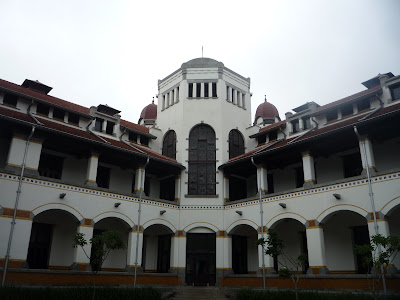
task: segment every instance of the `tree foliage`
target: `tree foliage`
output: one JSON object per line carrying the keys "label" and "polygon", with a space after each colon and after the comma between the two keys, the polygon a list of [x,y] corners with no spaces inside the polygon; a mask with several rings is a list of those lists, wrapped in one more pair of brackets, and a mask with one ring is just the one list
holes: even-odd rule
{"label": "tree foliage", "polygon": [[360,255],[362,259],[362,263],[368,268],[367,277],[369,287],[375,299],[378,299],[380,295],[380,285],[385,276],[388,271],[388,268],[394,260],[400,249],[400,236],[388,236],[386,237],[380,234],[373,235],[369,244],[357,245],[354,249],[356,254]]}

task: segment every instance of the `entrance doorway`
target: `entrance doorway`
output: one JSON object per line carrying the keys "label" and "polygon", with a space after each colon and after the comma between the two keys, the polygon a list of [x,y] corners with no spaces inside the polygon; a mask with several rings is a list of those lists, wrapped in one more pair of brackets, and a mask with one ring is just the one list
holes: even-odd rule
{"label": "entrance doorway", "polygon": [[53,229],[51,224],[38,223],[34,222],[32,224],[31,234],[28,252],[27,260],[28,264],[31,269],[47,269],[49,264],[50,250],[52,238],[52,233]]}
{"label": "entrance doorway", "polygon": [[186,283],[189,285],[205,286],[206,285],[215,285],[216,281],[216,233],[187,233],[186,262]]}

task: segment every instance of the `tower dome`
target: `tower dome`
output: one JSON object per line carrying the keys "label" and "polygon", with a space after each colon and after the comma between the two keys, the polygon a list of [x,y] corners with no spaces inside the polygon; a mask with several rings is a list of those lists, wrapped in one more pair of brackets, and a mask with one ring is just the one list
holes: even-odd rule
{"label": "tower dome", "polygon": [[158,105],[154,104],[154,99],[153,97],[152,103],[143,108],[142,112],[141,112],[138,124],[141,124],[148,120],[155,121],[153,120],[157,119],[157,106]]}
{"label": "tower dome", "polygon": [[271,124],[275,122],[275,118],[279,118],[279,113],[276,107],[272,104],[268,102],[266,98],[265,97],[265,101],[258,106],[256,111],[255,118],[255,123],[261,123],[257,121],[260,118],[262,118],[262,123],[266,124],[267,123]]}

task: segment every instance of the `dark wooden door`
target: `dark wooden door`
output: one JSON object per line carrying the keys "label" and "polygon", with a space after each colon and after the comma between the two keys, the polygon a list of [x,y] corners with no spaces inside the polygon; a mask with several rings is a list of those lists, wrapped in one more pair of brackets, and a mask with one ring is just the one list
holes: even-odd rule
{"label": "dark wooden door", "polygon": [[170,253],[171,243],[171,235],[162,235],[158,236],[158,249],[157,268],[157,272],[160,273],[166,273],[169,271],[170,265],[170,257],[171,251]]}
{"label": "dark wooden door", "polygon": [[215,285],[216,279],[216,237],[215,233],[187,233],[186,264],[186,283],[189,285]]}
{"label": "dark wooden door", "polygon": [[246,274],[248,273],[247,252],[247,236],[233,235],[232,236],[232,268],[234,273],[237,274]]}
{"label": "dark wooden door", "polygon": [[52,237],[52,225],[33,222],[32,227],[27,259],[28,264],[31,269],[47,269],[48,267]]}

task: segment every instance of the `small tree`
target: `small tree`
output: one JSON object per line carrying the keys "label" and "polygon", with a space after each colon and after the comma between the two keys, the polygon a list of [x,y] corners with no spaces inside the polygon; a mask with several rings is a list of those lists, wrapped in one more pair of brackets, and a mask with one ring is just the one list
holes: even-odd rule
{"label": "small tree", "polygon": [[369,244],[358,245],[354,248],[355,252],[361,256],[363,264],[368,268],[367,275],[368,286],[375,299],[379,299],[380,295],[380,291],[379,287],[381,282],[387,271],[387,269],[394,260],[397,254],[400,250],[400,236],[389,236],[385,237],[380,234],[373,235]]}
{"label": "small tree", "polygon": [[297,300],[299,299],[298,292],[298,284],[300,276],[301,270],[305,265],[307,261],[307,255],[304,253],[300,254],[298,257],[294,258],[288,254],[285,250],[285,246],[283,241],[275,231],[269,230],[267,239],[260,238],[257,244],[262,246],[266,254],[274,258],[282,257],[282,261],[277,260],[279,264],[283,267],[278,270],[279,277],[284,278],[291,278],[294,284],[296,299]]}
{"label": "small tree", "polygon": [[92,299],[95,299],[96,283],[96,276],[100,270],[109,253],[113,250],[125,249],[126,247],[118,231],[106,231],[90,239],[89,242],[92,246],[92,252],[90,257],[83,247],[89,243],[85,238],[83,233],[79,233],[77,232],[74,238],[73,245],[74,248],[80,246],[88,259],[90,259],[92,265],[97,267],[92,267],[93,281],[93,294]]}

